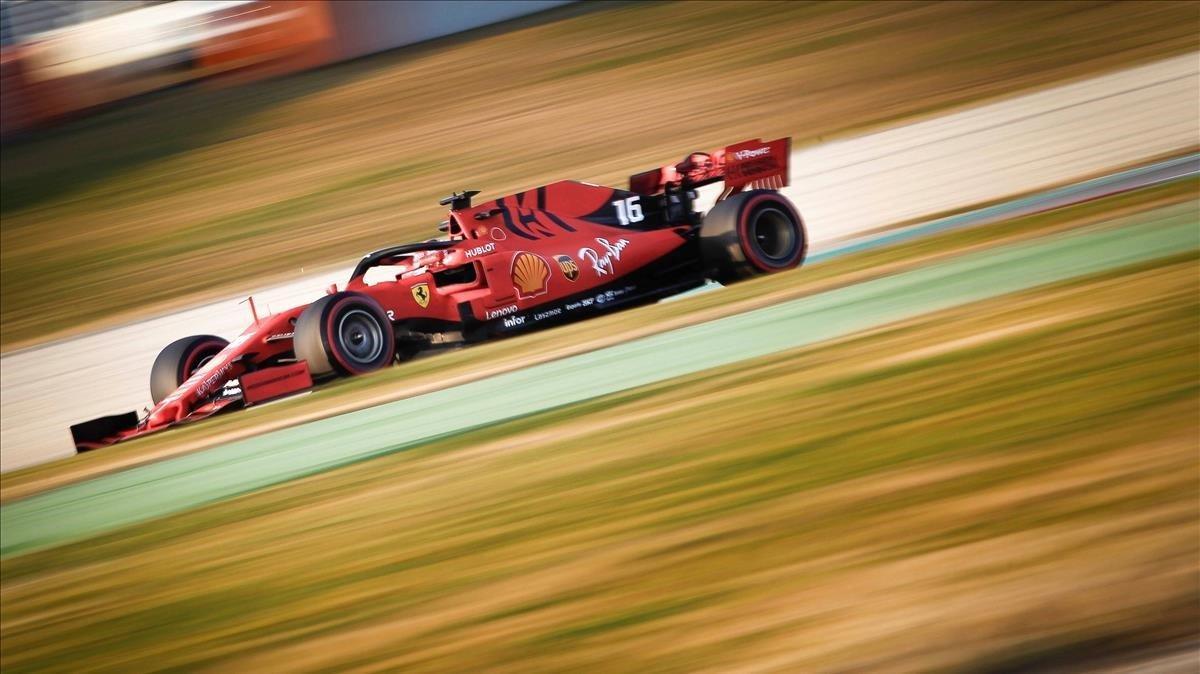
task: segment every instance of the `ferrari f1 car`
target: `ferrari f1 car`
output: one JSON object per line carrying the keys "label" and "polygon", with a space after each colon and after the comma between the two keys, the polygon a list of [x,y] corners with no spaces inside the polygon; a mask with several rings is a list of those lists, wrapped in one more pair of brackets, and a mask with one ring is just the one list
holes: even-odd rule
{"label": "ferrari f1 car", "polygon": [[[788,184],[790,139],[747,141],[717,151],[692,153],[681,162],[632,175],[627,190],[563,180],[473,206],[474,191],[458,192],[440,202],[450,207],[442,238],[384,248],[363,256],[344,286],[309,304],[258,319],[232,342],[211,334],[186,337],[165,346],[153,364],[149,386],[154,405],[141,417],[135,412],[98,418],[70,427],[77,449],[85,451],[302,390],[325,378],[362,375],[435,348],[456,346],[571,321],[656,300],[715,280],[723,283],[799,267],[806,253],[806,233],[796,207],[777,190]],[[704,215],[694,208],[698,187],[723,182],[717,204]]]}

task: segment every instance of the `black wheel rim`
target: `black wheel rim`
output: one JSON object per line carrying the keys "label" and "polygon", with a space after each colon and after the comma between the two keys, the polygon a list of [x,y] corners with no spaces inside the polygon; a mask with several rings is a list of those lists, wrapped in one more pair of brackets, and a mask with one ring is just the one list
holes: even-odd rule
{"label": "black wheel rim", "polygon": [[384,350],[383,330],[375,317],[366,311],[359,309],[354,309],[342,315],[339,320],[337,330],[340,345],[346,357],[355,363],[370,364],[377,360]]}
{"label": "black wheel rim", "polygon": [[185,362],[181,367],[187,368],[186,371],[181,371],[179,379],[179,384],[181,384],[194,374],[200,370],[225,348],[225,344],[207,344],[202,348],[194,352]]}
{"label": "black wheel rim", "polygon": [[749,237],[757,253],[769,264],[775,265],[789,263],[795,255],[800,241],[791,217],[783,211],[772,206],[767,206],[760,209],[753,215],[749,228]]}
{"label": "black wheel rim", "polygon": [[186,373],[186,376],[190,376],[204,367],[209,362],[213,359],[218,352],[215,351],[212,353],[201,357],[190,371]]}

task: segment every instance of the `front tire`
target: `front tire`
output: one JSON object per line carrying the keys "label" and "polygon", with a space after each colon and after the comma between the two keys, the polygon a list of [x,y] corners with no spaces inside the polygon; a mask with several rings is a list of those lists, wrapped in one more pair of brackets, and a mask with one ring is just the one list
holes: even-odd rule
{"label": "front tire", "polygon": [[369,296],[360,293],[342,292],[323,297],[310,305],[299,317],[294,328],[293,345],[297,359],[306,361],[313,377],[361,375],[379,369],[391,363],[395,356],[395,338],[392,324],[379,304]]}
{"label": "front tire", "polygon": [[150,378],[150,387],[152,399],[156,405],[173,392],[189,377],[229,344],[228,340],[212,335],[196,335],[176,340],[163,349],[153,363]]}
{"label": "front tire", "polygon": [[778,272],[798,267],[802,264],[807,248],[807,238],[802,219],[790,201],[778,192],[771,190],[755,190],[735,195],[718,203],[705,217],[701,229],[701,246],[708,275],[723,283],[744,279],[755,275]]}

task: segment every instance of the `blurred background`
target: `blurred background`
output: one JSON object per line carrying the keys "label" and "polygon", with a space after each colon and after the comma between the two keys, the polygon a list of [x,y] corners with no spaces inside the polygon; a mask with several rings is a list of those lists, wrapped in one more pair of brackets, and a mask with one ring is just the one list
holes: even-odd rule
{"label": "blurred background", "polygon": [[336,64],[336,60],[541,8],[541,3],[159,3],[143,8],[125,3],[5,2],[5,127],[15,134],[0,159],[3,224],[3,348],[53,337],[91,323],[147,315],[163,302],[219,297],[232,288],[254,290],[320,265],[352,260],[365,250],[423,235],[442,218],[437,201],[449,188],[480,187],[499,194],[563,177],[622,182],[635,168],[670,161],[691,149],[722,146],[732,138],[793,136],[796,148],[968,103],[1187,52],[1195,41],[1193,5],[1186,3],[989,3],[905,4],[575,3],[489,28]]}
{"label": "blurred background", "polygon": [[95,107],[140,94],[219,75],[228,83],[295,72],[428,40],[565,4],[563,0],[524,0],[513,2],[466,1],[439,5],[416,1],[368,2],[201,0],[178,2],[127,0],[72,1],[68,0],[6,0],[2,5],[5,95],[3,132],[6,136],[51,124]]}
{"label": "blurred background", "polygon": [[[1058,671],[1200,671],[1200,268],[1200,2],[678,2],[250,0],[0,0],[0,516],[0,654],[7,671]],[[67,425],[148,402],[145,379],[158,348],[186,333],[236,334],[248,321],[242,298],[254,292],[268,311],[312,300],[367,249],[435,236],[442,195],[477,188],[488,198],[565,178],[621,186],[630,174],[742,139],[792,137],[792,198],[807,221],[813,262],[800,271],[411,364],[289,401],[76,457]],[[855,328],[770,354],[402,447],[381,438],[378,456],[293,478],[283,449],[272,464],[218,458],[287,427],[542,363],[859,285],[879,293],[878,304],[846,302]],[[1056,280],[949,302],[1024,273],[1013,261],[1057,270]],[[778,329],[815,335],[841,320],[836,313]],[[195,507],[169,506],[182,493],[235,485]],[[144,503],[146,516],[120,521],[104,508]],[[314,431],[291,448],[306,453],[337,434]],[[154,487],[169,472],[187,488]],[[913,307],[901,320],[883,309]]]}

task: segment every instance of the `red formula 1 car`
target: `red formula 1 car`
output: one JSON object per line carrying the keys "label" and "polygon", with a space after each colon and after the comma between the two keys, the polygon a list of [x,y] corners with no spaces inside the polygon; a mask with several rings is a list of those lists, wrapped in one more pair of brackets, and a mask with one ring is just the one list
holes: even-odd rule
{"label": "red formula 1 car", "polygon": [[[313,379],[364,374],[434,348],[459,345],[584,318],[617,309],[651,302],[715,279],[722,282],[799,267],[806,253],[806,233],[794,205],[777,191],[788,183],[790,140],[748,141],[709,153],[693,153],[682,162],[631,176],[628,191],[565,180],[472,206],[475,191],[457,193],[440,202],[451,210],[441,226],[446,238],[385,248],[365,255],[342,291],[333,288],[318,301],[259,319],[232,342],[210,335],[186,337],[166,346],[153,364],[150,387],[154,405],[142,419],[134,412],[91,420],[71,427],[77,449],[84,451],[311,387]],[[721,197],[707,214],[696,213],[693,204],[700,186],[723,181]]]}

